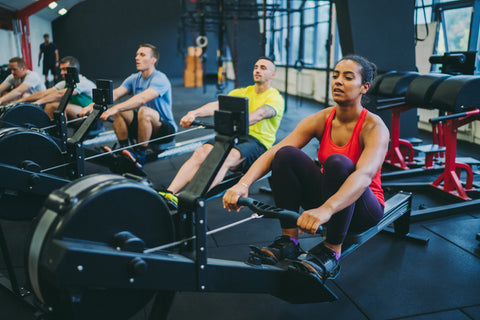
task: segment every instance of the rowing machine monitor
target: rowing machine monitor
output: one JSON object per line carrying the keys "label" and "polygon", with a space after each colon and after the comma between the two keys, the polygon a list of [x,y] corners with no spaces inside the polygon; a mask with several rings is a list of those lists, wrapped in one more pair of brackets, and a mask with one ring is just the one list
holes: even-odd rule
{"label": "rowing machine monitor", "polygon": [[53,116],[56,127],[52,130],[54,136],[60,138],[60,142],[59,144],[63,152],[65,152],[67,147],[67,126],[65,112],[66,108],[69,103],[75,89],[76,84],[79,83],[79,79],[78,72],[77,68],[73,67],[67,67],[67,72],[65,75],[65,81],[67,90],[61,99],[58,108],[54,112]]}
{"label": "rowing machine monitor", "polygon": [[67,72],[65,75],[65,80],[67,87],[73,87],[75,84],[80,82],[77,68],[73,67],[68,67],[66,68]]}
{"label": "rowing machine monitor", "polygon": [[85,157],[82,143],[87,138],[89,130],[94,126],[99,119],[101,114],[106,110],[108,105],[113,103],[113,84],[111,80],[96,80],[97,88],[92,90],[94,106],[92,113],[84,120],[79,129],[75,132],[73,136],[67,140],[67,148],[68,160],[75,164],[72,166],[71,177],[82,177],[85,173],[85,166],[84,161]]}
{"label": "rowing machine monitor", "polygon": [[228,136],[241,135],[247,135],[249,131],[248,128],[248,98],[231,96],[223,95],[218,96],[219,106],[219,110],[214,113],[215,131],[220,134]]}
{"label": "rowing machine monitor", "polygon": [[93,102],[97,105],[108,105],[113,103],[113,82],[110,80],[104,80],[98,79],[96,82],[97,87],[96,89],[92,89],[93,97]]}

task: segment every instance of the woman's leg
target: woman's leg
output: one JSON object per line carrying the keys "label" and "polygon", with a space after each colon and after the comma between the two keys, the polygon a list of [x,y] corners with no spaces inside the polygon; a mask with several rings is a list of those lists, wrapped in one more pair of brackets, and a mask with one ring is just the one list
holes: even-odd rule
{"label": "woman's leg", "polygon": [[[283,208],[296,211],[306,202],[311,203],[313,198],[319,200],[319,184],[316,180],[321,178],[320,170],[310,158],[297,148],[289,146],[278,150],[272,163],[272,171],[271,184],[276,205]],[[290,222],[280,221],[282,229],[282,236],[277,238],[272,244],[259,250],[255,251],[254,256],[261,259],[262,263],[274,264],[280,260],[289,259],[295,259],[302,253],[298,241],[298,230],[296,222]]]}
{"label": "woman's leg", "polygon": [[[371,190],[367,188],[360,198],[354,203],[333,215],[326,225],[327,229],[326,239],[322,245],[314,247],[305,254],[301,255],[299,259],[298,265],[303,269],[318,275],[320,279],[335,278],[341,269],[338,260],[341,254],[341,247],[347,233],[352,230],[359,231],[364,230],[376,224],[381,218],[383,214],[383,206],[381,206]],[[339,154],[335,154],[328,157],[323,166],[322,187],[322,203],[338,191],[347,178],[355,171],[355,165],[348,157]]]}
{"label": "woman's leg", "polygon": [[[322,175],[319,168],[314,161],[298,148],[287,146],[278,150],[272,163],[272,172],[271,181],[275,204],[279,207],[295,211],[298,211],[300,206],[307,208],[312,208],[321,204],[321,185]],[[289,229],[297,231],[297,227],[295,223],[280,222],[284,231]]]}
{"label": "woman's leg", "polygon": [[[341,252],[340,248],[346,236],[348,231],[361,232],[375,225],[383,217],[383,207],[379,202],[371,190],[367,188],[360,198],[356,202],[342,210],[334,214],[327,224],[327,231],[326,246],[332,245],[338,254]],[[323,202],[335,193],[355,169],[355,164],[346,156],[336,154],[329,157],[324,164],[324,174],[323,187],[324,193],[322,194]]]}

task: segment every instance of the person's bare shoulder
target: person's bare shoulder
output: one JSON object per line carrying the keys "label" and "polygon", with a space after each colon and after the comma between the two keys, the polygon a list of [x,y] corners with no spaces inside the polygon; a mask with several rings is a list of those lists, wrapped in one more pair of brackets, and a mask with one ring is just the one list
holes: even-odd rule
{"label": "person's bare shoulder", "polygon": [[306,131],[310,132],[314,136],[318,138],[322,136],[324,130],[324,126],[327,118],[333,108],[332,107],[326,108],[308,116],[301,121],[300,126]]}
{"label": "person's bare shoulder", "polygon": [[387,127],[381,117],[374,113],[368,112],[366,117],[360,134],[362,138],[362,143],[365,142],[363,138],[370,137],[373,135],[380,141],[387,141],[388,143],[390,133]]}
{"label": "person's bare shoulder", "polygon": [[387,129],[387,128],[382,118],[376,114],[372,113],[373,112],[368,112],[366,118],[365,117],[364,128],[370,127],[369,128],[377,127]]}

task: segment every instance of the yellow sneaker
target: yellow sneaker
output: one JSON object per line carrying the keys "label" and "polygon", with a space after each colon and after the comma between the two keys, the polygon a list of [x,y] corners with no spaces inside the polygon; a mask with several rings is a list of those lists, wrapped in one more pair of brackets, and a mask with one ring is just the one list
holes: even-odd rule
{"label": "yellow sneaker", "polygon": [[159,193],[166,201],[170,209],[178,209],[178,199],[176,195],[175,195],[171,192],[167,190],[163,191],[158,191],[158,195]]}

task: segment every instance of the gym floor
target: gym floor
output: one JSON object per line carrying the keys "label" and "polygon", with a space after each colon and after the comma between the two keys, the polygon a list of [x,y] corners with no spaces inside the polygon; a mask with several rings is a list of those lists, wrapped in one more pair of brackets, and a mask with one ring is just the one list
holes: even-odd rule
{"label": "gym floor", "polygon": [[[312,304],[290,304],[272,296],[259,294],[201,293],[178,292],[176,296],[168,319],[174,320],[189,319],[319,319],[426,320],[455,320],[480,319],[480,242],[474,238],[480,230],[480,208],[460,213],[451,212],[437,218],[425,220],[417,219],[411,225],[411,232],[419,236],[430,239],[428,245],[424,246],[380,233],[343,260],[340,276],[334,280],[328,280],[327,285],[339,297],[338,301]],[[249,253],[249,245],[261,246],[271,242],[279,233],[278,221],[259,219],[216,234],[208,240],[208,257],[244,261]],[[190,109],[215,99],[217,93],[214,85],[207,86],[205,93],[203,88],[184,89],[180,81],[176,81],[173,90],[174,111],[177,122]],[[30,221],[0,221],[7,237],[7,241],[19,279],[24,277],[24,244],[30,225]],[[170,158],[146,164],[145,170],[155,187],[166,186],[191,153],[187,153]],[[322,105],[289,97],[288,108],[278,134],[279,139],[285,137],[303,117],[319,110]],[[30,320],[36,312],[14,297],[3,287],[0,291],[0,319]],[[220,197],[207,202],[208,226],[212,229],[248,217],[251,213],[247,208],[238,213],[229,213],[222,208]],[[260,188],[269,186],[265,178],[252,186],[250,195],[259,200],[274,204],[271,195],[261,192]],[[480,158],[480,147],[459,141],[458,156]],[[413,193],[413,210],[422,205],[433,206],[436,200],[427,195]],[[317,244],[320,238],[303,235],[300,242],[302,247],[307,250]],[[88,164],[88,173],[109,172],[105,168]],[[316,143],[311,143],[303,150],[315,158]],[[132,318],[136,320],[147,319],[148,307]],[[424,182],[431,182],[434,176],[425,176],[419,179]],[[428,143],[429,135],[421,131],[420,137]],[[6,273],[2,258],[0,262],[0,272]],[[181,135],[176,141],[182,141],[190,137]],[[194,131],[192,136],[205,134]],[[477,174],[473,183],[479,183]]]}

